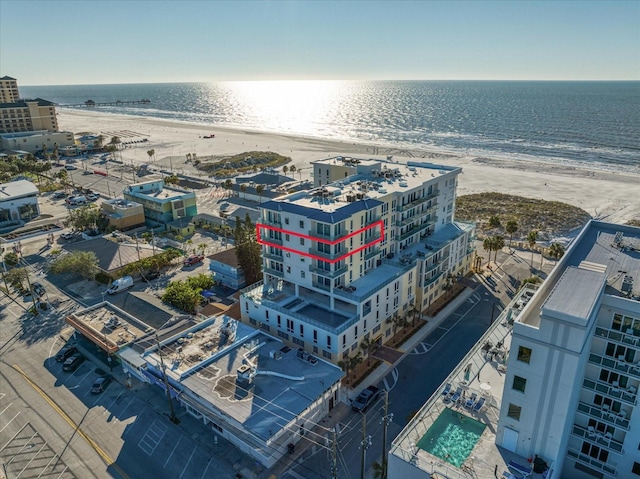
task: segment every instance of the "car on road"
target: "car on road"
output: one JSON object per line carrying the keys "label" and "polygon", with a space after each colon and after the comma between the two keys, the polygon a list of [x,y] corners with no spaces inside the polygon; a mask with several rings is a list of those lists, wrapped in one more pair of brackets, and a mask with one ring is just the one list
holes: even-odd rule
{"label": "car on road", "polygon": [[93,171],[91,170],[83,170],[83,175],[92,175],[93,173]]}
{"label": "car on road", "polygon": [[98,394],[104,391],[109,385],[112,381],[112,377],[107,375],[108,376],[103,376],[96,379],[92,386],[90,391],[94,394]]}
{"label": "car on road", "polygon": [[60,238],[61,238],[65,240],[70,240],[74,238],[75,236],[72,232],[61,233]]}
{"label": "car on road", "polygon": [[71,356],[77,352],[77,348],[74,346],[67,346],[63,348],[56,354],[55,359],[58,362],[63,362],[65,361]]}
{"label": "car on road", "polygon": [[357,412],[364,412],[369,405],[378,397],[379,393],[379,388],[375,386],[371,385],[360,393],[352,402],[352,409]]}
{"label": "car on road", "polygon": [[65,359],[63,366],[63,371],[72,372],[76,370],[85,359],[83,355],[79,353],[77,353]]}
{"label": "car on road", "polygon": [[56,199],[63,199],[67,197],[67,196],[66,192],[57,192],[51,196],[53,197],[51,198]]}
{"label": "car on road", "polygon": [[73,170],[77,170],[77,167],[76,167],[72,165],[66,165],[65,164],[64,169],[68,171]]}
{"label": "car on road", "polygon": [[204,260],[204,256],[200,255],[191,255],[184,260],[184,265],[187,266],[191,266],[201,262]]}
{"label": "car on road", "polygon": [[89,201],[95,201],[99,199],[99,197],[98,195],[93,193],[88,193],[86,197]]}

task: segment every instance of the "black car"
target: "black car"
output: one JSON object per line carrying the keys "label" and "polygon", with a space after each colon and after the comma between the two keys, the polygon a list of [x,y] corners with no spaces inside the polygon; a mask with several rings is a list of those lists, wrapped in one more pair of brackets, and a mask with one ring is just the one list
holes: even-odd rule
{"label": "black car", "polygon": [[67,197],[67,196],[66,192],[58,192],[52,195],[53,200],[54,199],[63,199]]}
{"label": "black car", "polygon": [[65,361],[71,356],[75,353],[77,352],[77,348],[74,346],[67,346],[63,348],[62,348],[55,357],[55,358],[57,362],[61,362]]}
{"label": "black car", "polygon": [[110,376],[104,376],[96,379],[96,380],[93,384],[90,391],[94,394],[98,394],[104,391],[112,381],[112,377]]}
{"label": "black car", "polygon": [[36,282],[35,282],[31,284],[32,290],[38,297],[44,296],[45,292],[46,292],[44,288],[40,283]]}
{"label": "black car", "polygon": [[85,359],[83,355],[77,353],[66,359],[63,365],[63,371],[74,372],[80,365]]}

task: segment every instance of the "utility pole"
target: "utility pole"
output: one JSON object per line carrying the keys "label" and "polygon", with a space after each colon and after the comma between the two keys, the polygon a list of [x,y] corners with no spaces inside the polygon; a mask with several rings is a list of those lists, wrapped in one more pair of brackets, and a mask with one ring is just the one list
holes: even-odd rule
{"label": "utility pole", "polygon": [[333,438],[332,439],[332,450],[331,448],[332,464],[331,475],[332,479],[338,479],[337,455],[337,434],[334,426],[332,433]]}
{"label": "utility pole", "polygon": [[387,479],[387,453],[386,449],[387,445],[387,431],[388,425],[392,422],[393,418],[393,413],[389,414],[388,411],[388,391],[384,389],[384,414],[381,420],[383,427],[382,452],[382,458],[381,462],[382,470],[382,479]]}
{"label": "utility pole", "polygon": [[361,443],[361,464],[360,479],[365,479],[366,459],[366,451],[371,445],[371,435],[367,436],[366,431],[366,415],[367,414],[363,413],[363,423],[362,421],[363,427],[362,426],[363,437]]}
{"label": "utility pole", "polygon": [[170,392],[168,380],[166,372],[166,366],[163,359],[162,352],[160,346],[158,335],[156,334],[157,351],[160,358],[161,365],[166,393],[168,403],[170,411],[170,420],[175,424],[179,424],[180,420],[176,417],[174,409]]}

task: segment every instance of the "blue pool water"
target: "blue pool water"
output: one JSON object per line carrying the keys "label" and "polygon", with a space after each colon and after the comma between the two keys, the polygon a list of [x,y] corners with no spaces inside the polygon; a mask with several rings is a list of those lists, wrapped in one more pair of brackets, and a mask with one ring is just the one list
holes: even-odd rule
{"label": "blue pool water", "polygon": [[470,454],[485,429],[486,425],[461,413],[445,408],[440,415],[417,444],[419,448],[456,466],[460,467]]}

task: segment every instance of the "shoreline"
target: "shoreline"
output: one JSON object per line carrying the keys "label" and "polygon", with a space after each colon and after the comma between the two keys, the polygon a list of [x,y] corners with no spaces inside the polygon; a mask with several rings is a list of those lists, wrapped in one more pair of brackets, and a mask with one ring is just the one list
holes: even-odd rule
{"label": "shoreline", "polygon": [[[234,155],[246,151],[273,151],[292,158],[291,164],[307,179],[311,169],[310,161],[336,156],[384,159],[388,156],[401,163],[420,161],[463,168],[459,180],[458,195],[492,191],[516,195],[564,202],[585,209],[592,217],[617,223],[640,218],[640,174],[585,168],[570,164],[558,164],[469,155],[462,152],[458,155],[415,148],[362,142],[358,143],[300,136],[284,133],[274,133],[199,124],[182,121],[104,112],[58,109],[59,129],[75,132],[91,132],[105,135],[107,143],[114,133],[127,131],[148,138],[148,142],[121,149],[123,159],[134,164],[149,163],[148,150],[155,150],[156,164],[178,167],[183,164],[187,153],[196,153],[198,157]],[[211,133],[217,135],[212,139],[200,138]]]}

